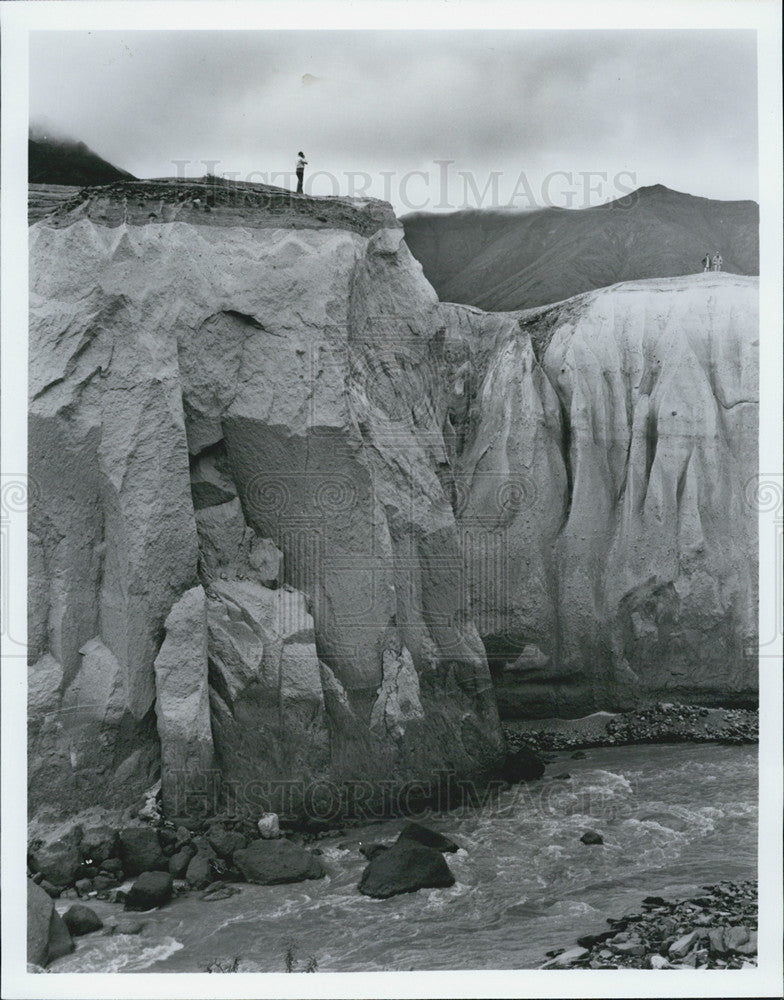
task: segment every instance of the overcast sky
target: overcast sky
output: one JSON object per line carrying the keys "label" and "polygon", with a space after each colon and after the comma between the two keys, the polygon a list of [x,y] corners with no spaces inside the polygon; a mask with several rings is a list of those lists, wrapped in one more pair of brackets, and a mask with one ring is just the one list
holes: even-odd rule
{"label": "overcast sky", "polygon": [[757,199],[757,130],[755,33],[726,31],[322,32],[53,32],[31,34],[30,120],[83,141],[106,159],[140,177],[206,173],[203,161],[219,161],[214,173],[230,172],[288,186],[298,150],[305,151],[313,193],[366,193],[391,199],[400,215],[414,208],[444,209],[495,202],[521,208],[550,203],[573,207],[608,200],[636,187],[658,183],[693,194],[722,199]]}

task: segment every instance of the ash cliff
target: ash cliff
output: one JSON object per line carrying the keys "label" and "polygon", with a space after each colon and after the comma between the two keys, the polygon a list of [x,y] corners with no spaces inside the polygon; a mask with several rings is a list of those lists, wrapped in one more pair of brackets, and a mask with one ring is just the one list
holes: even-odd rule
{"label": "ash cliff", "polygon": [[504,752],[498,714],[575,714],[642,704],[671,694],[723,705],[755,698],[756,513],[746,491],[756,472],[757,279],[724,274],[627,282],[535,310],[500,314],[438,302],[388,205],[373,200],[301,198],[255,185],[129,181],[80,192],[30,228],[30,349],[29,678],[31,808],[52,800],[66,808],[125,803],[153,782],[162,763],[164,807],[172,813],[203,797],[268,781],[428,780],[440,769],[479,779],[493,772]]}

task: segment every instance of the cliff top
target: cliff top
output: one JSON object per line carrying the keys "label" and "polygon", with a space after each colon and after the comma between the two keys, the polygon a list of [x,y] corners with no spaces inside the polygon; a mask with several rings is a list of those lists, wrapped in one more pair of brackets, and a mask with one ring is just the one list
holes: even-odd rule
{"label": "cliff top", "polygon": [[[402,228],[388,202],[370,198],[299,195],[279,187],[207,176],[197,180],[166,178],[139,181],[123,180],[108,185],[84,187],[43,217],[46,225],[55,228],[63,228],[86,218],[101,226],[142,225],[179,221],[197,225],[254,228],[274,228],[345,229],[366,237],[383,228]],[[41,220],[40,212],[29,217],[31,222]]]}

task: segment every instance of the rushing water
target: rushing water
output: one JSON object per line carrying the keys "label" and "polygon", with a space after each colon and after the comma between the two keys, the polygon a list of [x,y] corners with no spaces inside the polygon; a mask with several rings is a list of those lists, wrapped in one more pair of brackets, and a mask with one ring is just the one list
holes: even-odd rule
{"label": "rushing water", "polygon": [[[284,971],[286,947],[292,942],[301,969],[313,955],[320,971],[353,971],[533,968],[544,962],[546,950],[573,944],[577,936],[606,928],[606,918],[635,910],[645,895],[683,896],[722,879],[756,878],[757,748],[680,745],[596,749],[581,761],[559,753],[546,774],[570,773],[570,779],[534,782],[503,793],[496,806],[427,818],[426,823],[454,838],[464,849],[446,856],[457,882],[451,889],[427,890],[379,901],[362,896],[355,888],[366,863],[357,849],[359,843],[394,839],[404,821],[390,821],[319,842],[328,877],[295,885],[267,887],[243,885],[239,894],[224,901],[203,902],[194,894],[141,917],[146,926],[140,935],[90,936],[78,942],[76,952],[52,964],[51,971],[202,972],[210,961],[241,957],[240,971]],[[584,846],[579,839],[585,829],[596,829],[604,836],[604,846]],[[121,911],[117,904],[91,903],[102,918]],[[61,913],[71,903],[58,900]]]}

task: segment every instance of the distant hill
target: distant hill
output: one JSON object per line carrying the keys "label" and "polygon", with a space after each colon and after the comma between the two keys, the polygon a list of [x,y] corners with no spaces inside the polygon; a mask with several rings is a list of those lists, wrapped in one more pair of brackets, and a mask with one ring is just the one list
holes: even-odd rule
{"label": "distant hill", "polygon": [[82,142],[54,139],[44,136],[37,136],[28,140],[28,179],[29,183],[83,186],[105,184],[124,179],[134,179],[132,175],[104,160]]}
{"label": "distant hill", "polygon": [[403,218],[406,242],[442,301],[466,303],[488,310],[506,311],[547,304],[621,281],[674,276],[700,271],[704,252],[719,250],[724,258],[724,270],[743,275],[759,274],[759,207],[754,201],[720,201],[692,196],[657,185],[640,189],[621,200],[582,210],[547,208],[530,212],[468,210],[447,214],[416,213]]}

